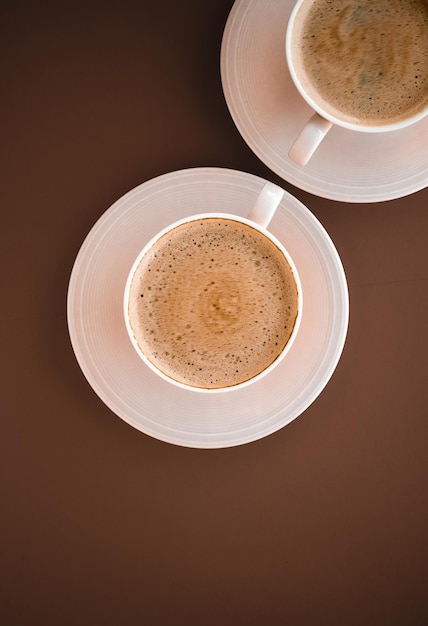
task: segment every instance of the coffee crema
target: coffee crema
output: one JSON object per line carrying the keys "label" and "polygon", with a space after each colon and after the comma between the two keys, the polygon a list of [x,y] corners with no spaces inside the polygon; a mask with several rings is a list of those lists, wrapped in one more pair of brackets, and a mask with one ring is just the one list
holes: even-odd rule
{"label": "coffee crema", "polygon": [[315,0],[303,4],[296,18],[293,40],[293,63],[302,86],[314,101],[319,103],[325,111],[344,121],[364,125],[383,125],[397,122],[421,112],[428,105],[428,1],[424,0]]}
{"label": "coffee crema", "polygon": [[141,350],[156,368],[176,381],[195,387],[210,389],[229,387],[251,379],[263,371],[278,358],[291,336],[297,317],[298,293],[292,270],[280,249],[262,233],[246,224],[227,218],[204,218],[179,225],[158,239],[141,260],[131,282],[129,296],[129,319],[136,340]]}

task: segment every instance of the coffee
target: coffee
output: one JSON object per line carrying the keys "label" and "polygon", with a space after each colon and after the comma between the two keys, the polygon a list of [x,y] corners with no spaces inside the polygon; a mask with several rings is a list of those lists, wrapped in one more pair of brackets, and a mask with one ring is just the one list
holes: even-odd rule
{"label": "coffee", "polygon": [[292,51],[293,63],[298,77],[307,94],[327,112],[339,119],[361,125],[383,125],[397,122],[422,111],[428,103],[428,0],[314,0],[303,3],[296,18]]}
{"label": "coffee", "polygon": [[204,218],[180,224],[159,238],[142,258],[131,281],[129,295],[129,320],[136,340],[141,350],[156,368],[176,381],[195,387],[211,389],[229,387],[251,379],[263,371],[278,358],[291,336],[297,317],[298,293],[292,270],[280,249],[264,234],[248,225],[229,218]]}

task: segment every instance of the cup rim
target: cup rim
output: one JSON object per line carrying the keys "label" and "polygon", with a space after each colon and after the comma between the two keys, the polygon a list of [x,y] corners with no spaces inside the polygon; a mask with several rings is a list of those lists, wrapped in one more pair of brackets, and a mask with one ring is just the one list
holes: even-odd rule
{"label": "cup rim", "polygon": [[[270,373],[283,359],[289,351],[294,343],[300,327],[302,316],[303,298],[301,280],[297,269],[291,256],[284,246],[269,230],[262,227],[248,218],[228,213],[213,212],[196,214],[178,220],[165,227],[151,238],[140,251],[134,261],[128,273],[125,285],[123,301],[123,310],[125,325],[129,338],[137,354],[153,372],[169,383],[188,391],[211,394],[231,392],[251,385]],[[244,381],[227,387],[213,388],[198,387],[186,384],[176,380],[156,367],[144,353],[135,338],[129,318],[129,297],[131,283],[136,270],[141,260],[154,244],[163,236],[175,228],[184,224],[202,219],[213,219],[227,219],[248,225],[266,236],[282,253],[290,266],[297,289],[297,313],[293,329],[288,341],[279,355],[270,365],[253,377]]]}
{"label": "cup rim", "polygon": [[292,43],[293,27],[298,13],[302,5],[310,0],[297,0],[292,10],[287,24],[285,40],[285,51],[288,68],[294,84],[301,95],[306,101],[310,107],[322,117],[337,125],[350,130],[369,133],[379,133],[392,131],[401,129],[411,125],[423,119],[428,113],[428,103],[418,112],[410,116],[395,122],[374,125],[353,123],[335,116],[326,110],[307,93],[300,80],[294,67],[292,56]]}

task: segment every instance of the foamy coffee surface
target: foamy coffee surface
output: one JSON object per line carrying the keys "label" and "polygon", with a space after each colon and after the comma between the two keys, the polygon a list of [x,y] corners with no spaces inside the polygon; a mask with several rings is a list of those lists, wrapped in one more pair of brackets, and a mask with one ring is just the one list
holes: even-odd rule
{"label": "foamy coffee surface", "polygon": [[250,379],[268,367],[279,355],[290,338],[297,317],[297,290],[292,271],[282,253],[268,238],[250,226],[228,219],[205,218],[180,225],[160,238],[140,262],[131,284],[129,312],[134,335],[142,351],[157,368],[177,381],[196,387],[209,388],[228,387]]}
{"label": "foamy coffee surface", "polygon": [[386,124],[395,122],[420,112],[428,103],[428,0],[314,0],[301,8],[296,20],[296,42],[299,38],[301,43],[293,52],[293,61],[298,75],[306,91],[316,102],[321,96],[323,108],[340,119],[359,124]]}

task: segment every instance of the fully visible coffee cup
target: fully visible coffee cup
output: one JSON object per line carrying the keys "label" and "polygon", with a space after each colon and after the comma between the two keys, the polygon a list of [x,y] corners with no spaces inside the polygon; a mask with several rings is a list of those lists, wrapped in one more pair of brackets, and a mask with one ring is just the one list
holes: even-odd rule
{"label": "fully visible coffee cup", "polygon": [[428,112],[428,3],[424,0],[318,0],[298,0],[290,16],[286,36],[286,57],[291,76],[299,92],[315,112],[290,150],[289,157],[304,165],[310,158],[333,123],[359,132],[383,132],[401,129],[422,119]]}
{"label": "fully visible coffee cup", "polygon": [[283,358],[295,339],[302,313],[302,290],[296,267],[284,247],[266,228],[284,193],[279,187],[267,182],[247,218],[229,214],[200,214],[178,221],[164,229],[144,247],[131,268],[125,288],[124,307],[125,324],[132,343],[138,354],[152,370],[166,380],[187,390],[212,392],[234,390],[254,382],[272,370]]}

